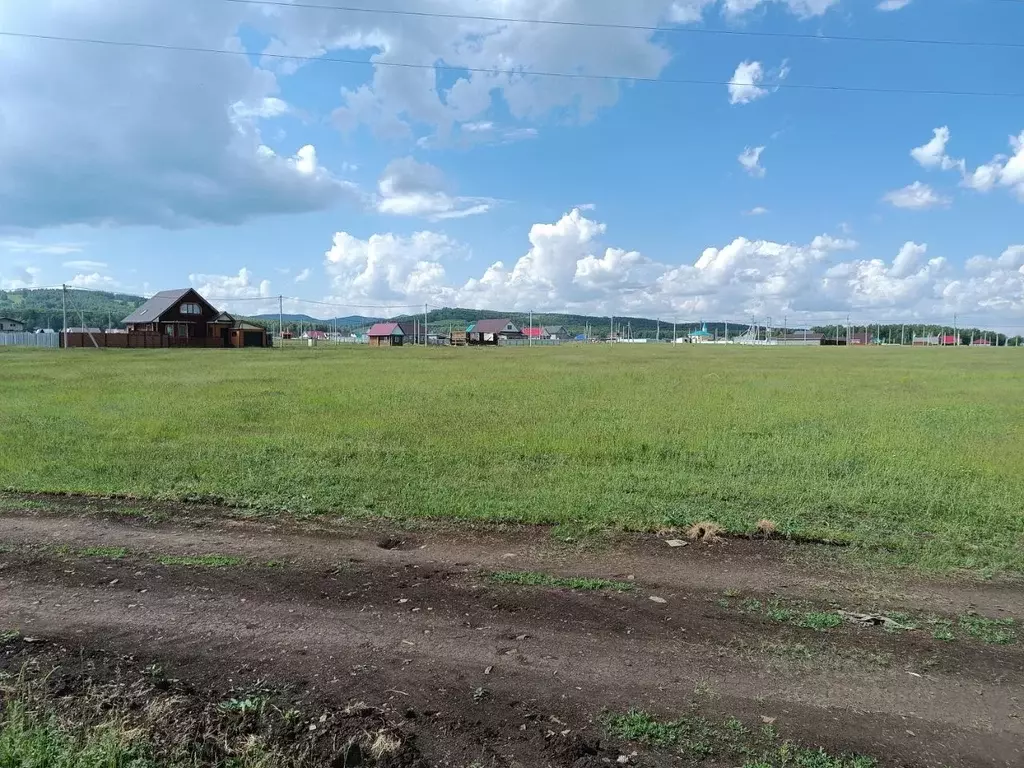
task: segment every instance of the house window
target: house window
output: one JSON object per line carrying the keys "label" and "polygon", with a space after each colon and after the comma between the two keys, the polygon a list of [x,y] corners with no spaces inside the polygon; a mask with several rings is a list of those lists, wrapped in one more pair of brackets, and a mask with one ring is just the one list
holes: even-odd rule
{"label": "house window", "polygon": [[166,334],[170,337],[174,337],[175,333],[175,326],[170,324],[165,326]]}
{"label": "house window", "polygon": [[180,310],[181,314],[190,315],[198,315],[202,313],[200,305],[196,303],[184,303],[180,305]]}

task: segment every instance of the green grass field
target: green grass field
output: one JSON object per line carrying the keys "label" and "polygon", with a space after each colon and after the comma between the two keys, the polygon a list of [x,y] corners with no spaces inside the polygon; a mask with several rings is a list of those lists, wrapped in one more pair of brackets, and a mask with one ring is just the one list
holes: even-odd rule
{"label": "green grass field", "polygon": [[538,349],[370,349],[211,351],[144,350],[0,351],[0,487],[18,490],[132,494],[160,498],[205,498],[290,511],[557,523],[595,523],[611,527],[649,529],[710,518],[737,532],[751,530],[760,517],[772,518],[784,533],[854,542],[893,561],[931,569],[1024,570],[1024,353],[1014,349],[612,347],[605,345]]}

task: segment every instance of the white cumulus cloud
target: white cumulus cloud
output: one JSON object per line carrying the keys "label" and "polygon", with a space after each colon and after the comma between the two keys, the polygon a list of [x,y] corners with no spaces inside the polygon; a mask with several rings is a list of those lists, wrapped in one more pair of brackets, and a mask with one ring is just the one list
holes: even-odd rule
{"label": "white cumulus cloud", "polygon": [[904,8],[910,4],[913,0],[882,0],[876,6],[878,10],[886,12],[898,11]]}
{"label": "white cumulus cloud", "polygon": [[831,7],[839,4],[839,0],[722,0],[726,15],[740,15],[754,10],[763,4],[774,2],[786,6],[791,13],[804,18],[822,15]]}
{"label": "white cumulus cloud", "polygon": [[393,234],[375,234],[364,241],[346,232],[336,232],[331,249],[325,255],[326,272],[332,281],[332,299],[339,302],[400,305],[426,303],[443,304],[447,293],[443,262],[462,255],[463,247],[445,235],[426,231],[406,237]]}
{"label": "white cumulus cloud", "polygon": [[890,257],[853,255],[861,247],[852,239],[823,234],[801,244],[739,238],[673,263],[653,259],[635,249],[604,244],[608,227],[575,208],[554,222],[533,224],[528,233],[528,250],[513,261],[499,260],[469,279],[451,280],[446,265],[463,261],[468,249],[445,235],[427,231],[408,236],[387,233],[361,238],[346,232],[337,233],[325,259],[333,297],[338,303],[387,305],[396,309],[422,305],[474,307],[522,312],[545,310],[687,319],[709,316],[742,318],[767,315],[824,319],[862,311],[875,320],[905,318],[932,322],[956,312],[987,315],[994,320],[1010,318],[1024,309],[1024,246],[1014,245],[997,258],[976,257],[964,269],[957,269],[942,255],[932,256],[926,243],[906,242]]}
{"label": "white cumulus cloud", "polygon": [[738,161],[747,173],[752,176],[758,178],[762,178],[766,175],[766,170],[760,163],[760,157],[766,147],[762,146],[756,147],[746,147],[738,157]]}
{"label": "white cumulus cloud", "polygon": [[[278,311],[277,301],[271,301],[271,281],[264,279],[256,279],[250,270],[244,267],[235,275],[211,274],[189,274],[189,284],[217,307],[223,310],[251,315]],[[266,298],[266,302],[252,301],[248,300]]]}
{"label": "white cumulus cloud", "polygon": [[730,104],[737,105],[745,104],[763,97],[776,90],[777,86],[772,84],[785,79],[789,73],[788,63],[785,61],[777,68],[766,72],[762,63],[758,61],[743,61],[737,67],[727,87],[729,95]]}
{"label": "white cumulus cloud", "polygon": [[923,168],[940,168],[944,170],[959,169],[963,171],[965,167],[965,160],[955,160],[946,154],[946,147],[951,137],[950,129],[946,126],[934,129],[932,139],[923,145],[912,149],[910,153],[914,160],[918,162]]}
{"label": "white cumulus cloud", "polygon": [[[991,160],[969,171],[965,159],[955,159],[946,154],[946,147],[952,136],[947,125],[933,130],[933,137],[926,144],[912,149],[910,154],[922,167],[945,170],[958,170],[961,176],[961,186],[980,192],[988,192],[997,187],[1005,188],[1024,203],[1024,130],[1018,135],[1008,137],[1012,154],[998,154]],[[905,207],[926,207],[947,202],[925,201],[923,196],[928,188],[917,189],[922,205]]]}
{"label": "white cumulus cloud", "polygon": [[883,200],[898,208],[917,210],[923,210],[936,207],[948,206],[951,202],[949,198],[938,193],[928,185],[916,180],[915,182],[906,187],[888,192],[883,196]]}
{"label": "white cumulus cloud", "polygon": [[988,163],[980,166],[970,173],[965,173],[963,184],[975,190],[986,192],[997,186],[1006,188],[1024,203],[1024,130],[1019,135],[1009,137],[1012,155],[998,155]]}
{"label": "white cumulus cloud", "polygon": [[379,212],[397,215],[422,217],[432,220],[462,218],[488,212],[495,203],[492,199],[454,196],[445,191],[446,183],[441,169],[426,163],[420,163],[410,156],[391,161],[378,182],[379,196],[376,206]]}
{"label": "white cumulus cloud", "polygon": [[37,267],[29,265],[27,266],[18,266],[6,268],[4,272],[0,272],[0,289],[9,290],[14,290],[38,287],[41,270]]}
{"label": "white cumulus cloud", "polygon": [[77,274],[68,281],[68,285],[79,288],[98,290],[111,289],[117,288],[120,284],[113,277],[96,272]]}
{"label": "white cumulus cloud", "polygon": [[[231,224],[266,215],[320,210],[351,197],[350,189],[325,172],[305,173],[309,163],[262,149],[261,121],[282,114],[288,107],[279,96],[278,75],[241,56],[190,55],[159,48],[129,48],[8,38],[0,39],[0,132],[0,178],[0,225],[34,229],[71,224],[187,226],[206,223]],[[238,35],[245,26],[274,25],[274,19],[251,8],[223,3],[189,3],[187,10],[162,0],[133,0],[129,3],[36,0],[2,4],[3,27],[69,37],[145,41],[158,45],[243,50]]]}

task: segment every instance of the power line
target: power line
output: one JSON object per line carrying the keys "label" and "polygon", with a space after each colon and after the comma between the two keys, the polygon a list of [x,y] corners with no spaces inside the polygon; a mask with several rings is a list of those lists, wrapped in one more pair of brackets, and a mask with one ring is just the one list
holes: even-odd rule
{"label": "power line", "polygon": [[275,296],[245,297],[215,296],[206,298],[211,302],[240,302],[247,301],[270,302],[282,299],[298,303],[318,305],[341,309],[380,309],[384,310],[407,309],[419,309],[423,303],[375,305],[368,305],[319,301],[291,296]]}
{"label": "power line", "polygon": [[281,0],[220,0],[228,3],[265,6],[411,17],[478,21],[600,29],[639,31],[680,34],[775,38],[894,44],[909,44],[943,46],[1010,48],[1015,49],[1024,48],[1024,42],[969,41],[942,39],[894,38],[785,32],[772,32],[734,29],[713,29],[678,26],[640,25],[606,22],[527,18],[390,9],[381,9],[350,6],[325,5]]}
{"label": "power line", "polygon": [[755,87],[761,89],[785,89],[903,95],[960,96],[995,98],[1023,98],[1024,92],[977,91],[929,89],[891,88],[774,82],[762,82],[754,83],[723,80],[645,77],[636,76],[570,73],[533,70],[518,70],[404,62],[359,60],[333,57],[267,53],[254,54],[247,51],[132,41],[121,41],[6,31],[0,31],[0,37],[76,43],[118,47],[251,57],[255,56],[280,60],[318,62],[360,66],[377,66],[421,70],[480,73],[484,74],[541,77],[618,82],[647,83],[666,85],[737,86]]}

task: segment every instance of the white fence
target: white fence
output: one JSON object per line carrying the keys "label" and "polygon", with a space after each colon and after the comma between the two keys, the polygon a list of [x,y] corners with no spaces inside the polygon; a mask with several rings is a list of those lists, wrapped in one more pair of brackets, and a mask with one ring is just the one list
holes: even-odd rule
{"label": "white fence", "polygon": [[58,349],[60,345],[60,333],[40,333],[14,332],[7,332],[5,333],[0,333],[0,346],[8,346],[29,347]]}

